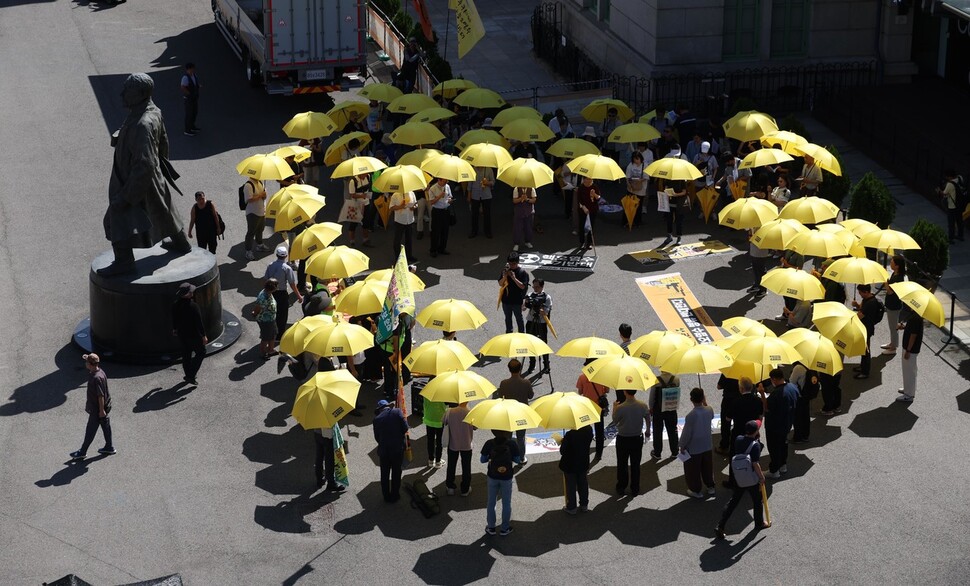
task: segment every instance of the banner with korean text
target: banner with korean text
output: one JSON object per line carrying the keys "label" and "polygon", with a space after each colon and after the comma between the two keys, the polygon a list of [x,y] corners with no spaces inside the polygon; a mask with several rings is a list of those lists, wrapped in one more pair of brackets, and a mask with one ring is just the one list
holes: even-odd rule
{"label": "banner with korean text", "polygon": [[723,336],[685,282],[679,272],[660,275],[636,278],[637,285],[665,326],[670,331],[677,332],[692,338],[698,343],[710,343],[723,338]]}

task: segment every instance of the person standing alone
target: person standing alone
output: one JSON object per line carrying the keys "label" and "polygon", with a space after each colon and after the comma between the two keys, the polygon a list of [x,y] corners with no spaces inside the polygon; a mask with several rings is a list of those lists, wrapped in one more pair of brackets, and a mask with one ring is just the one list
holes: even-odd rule
{"label": "person standing alone", "polygon": [[631,490],[631,494],[635,496],[640,493],[640,468],[644,439],[643,429],[645,422],[648,438],[650,433],[650,417],[647,405],[635,399],[636,390],[623,390],[626,396],[623,402],[615,402],[613,406],[613,415],[612,422],[616,424],[617,434],[616,440],[617,474],[616,492],[620,495],[624,495],[628,484]]}
{"label": "person standing alone", "polygon": [[898,390],[902,395],[896,399],[901,402],[912,402],[915,396],[917,379],[917,359],[921,349],[923,339],[924,325],[923,318],[913,312],[902,326],[903,330],[902,342],[903,352],[902,369],[903,379],[903,387]]}
{"label": "person standing alone", "polygon": [[189,283],[182,283],[177,292],[177,297],[172,309],[173,333],[181,342],[184,374],[183,380],[192,385],[197,385],[197,374],[205,357],[207,339],[200,307],[194,299],[196,287]]}
{"label": "person standing alone", "polygon": [[185,136],[195,136],[200,130],[195,124],[198,112],[198,104],[201,85],[195,72],[195,64],[189,61],[185,66],[185,72],[181,80],[181,89],[183,96],[185,110],[184,129]]}
{"label": "person standing alone", "polygon": [[105,440],[105,447],[98,450],[99,454],[112,455],[117,453],[113,445],[109,416],[111,408],[111,399],[105,373],[100,367],[100,357],[94,353],[82,355],[88,374],[87,394],[85,410],[88,414],[88,420],[82,445],[80,449],[70,454],[71,460],[83,460],[97,432],[98,426],[102,430]]}

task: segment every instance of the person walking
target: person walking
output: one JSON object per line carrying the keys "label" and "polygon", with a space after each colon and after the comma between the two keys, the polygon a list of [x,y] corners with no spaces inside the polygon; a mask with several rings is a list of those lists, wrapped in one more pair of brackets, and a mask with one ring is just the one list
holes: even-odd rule
{"label": "person walking", "polygon": [[464,402],[447,410],[443,419],[443,423],[448,435],[448,461],[445,484],[448,495],[454,495],[456,488],[456,470],[459,460],[461,464],[461,475],[460,496],[467,497],[471,491],[471,460],[473,445],[474,426],[464,421],[468,413],[468,402]]}
{"label": "person walking", "polygon": [[395,193],[391,196],[389,203],[389,210],[394,213],[394,234],[393,259],[396,260],[399,254],[400,248],[403,242],[408,263],[416,260],[413,254],[412,247],[413,227],[415,222],[415,211],[417,207],[417,201],[413,192]]}
{"label": "person walking", "polygon": [[884,302],[888,324],[890,339],[889,343],[880,346],[883,350],[884,355],[895,355],[899,341],[899,315],[903,304],[890,285],[906,281],[906,260],[900,255],[893,255],[890,261],[891,272],[884,288],[886,294]]}
{"label": "person walking", "polygon": [[713,472],[713,442],[711,429],[714,413],[713,408],[707,405],[703,389],[695,388],[690,391],[690,399],[694,408],[687,414],[683,430],[680,437],[680,453],[688,458],[684,462],[684,474],[688,489],[687,494],[694,498],[704,498],[702,491],[702,482],[706,489],[708,495],[715,495]]}
{"label": "person walking", "polygon": [[296,272],[287,261],[288,251],[286,246],[280,245],[275,250],[276,260],[268,265],[263,277],[263,281],[273,278],[280,284],[279,288],[273,292],[273,296],[276,301],[276,316],[277,340],[287,328],[289,307],[290,303],[287,287],[296,295],[297,301],[302,305],[303,299],[296,277]]}
{"label": "person walking", "polygon": [[253,311],[260,331],[260,353],[263,360],[268,360],[277,353],[274,350],[278,333],[276,321],[277,305],[274,295],[278,287],[277,279],[271,278],[265,281],[263,288],[257,296],[256,305]]}
{"label": "person walking", "polygon": [[917,359],[922,347],[924,328],[923,318],[914,312],[910,315],[902,326],[903,330],[903,358],[902,363],[903,387],[898,390],[902,395],[895,400],[908,403],[913,401],[916,392],[917,378]]}
{"label": "person walking", "polygon": [[176,295],[176,299],[172,309],[173,335],[178,338],[182,347],[182,357],[184,375],[183,380],[192,385],[198,385],[196,378],[205,357],[207,338],[200,307],[194,299],[196,287],[187,282],[180,285]]}
{"label": "person walking", "polygon": [[446,255],[450,254],[447,248],[450,224],[451,207],[453,200],[452,191],[447,179],[439,178],[426,191],[428,204],[431,209],[431,230],[430,255],[435,258],[439,254]]}
{"label": "person walking", "polygon": [[588,472],[590,465],[589,449],[593,438],[593,432],[590,425],[586,425],[575,430],[570,430],[565,433],[560,444],[560,457],[559,468],[563,472],[566,495],[566,504],[563,510],[568,514],[574,515],[578,512],[585,512],[588,508],[589,499]]}
{"label": "person walking", "polygon": [[648,406],[635,398],[636,390],[623,390],[626,396],[623,402],[614,402],[612,421],[616,426],[617,432],[616,440],[617,476],[616,492],[621,496],[625,495],[628,484],[633,497],[640,493],[640,468],[644,439],[643,428],[645,423],[647,438],[650,434],[650,416]]}
{"label": "person walking", "polygon": [[487,521],[485,532],[489,535],[496,535],[496,503],[500,493],[502,501],[502,523],[497,532],[504,537],[513,531],[510,524],[512,511],[511,504],[514,464],[524,463],[516,443],[511,441],[511,434],[505,431],[493,430],[494,438],[485,442],[480,455],[480,462],[487,464],[487,486],[488,492],[486,517]]}
{"label": "person walking", "polygon": [[536,190],[530,187],[515,187],[513,191],[513,227],[512,231],[513,243],[513,251],[518,251],[521,244],[528,249],[532,249],[534,213],[534,205],[537,199]]}
{"label": "person walking", "polygon": [[265,214],[267,193],[261,180],[249,178],[243,188],[246,205],[247,230],[244,238],[245,258],[250,261],[255,259],[254,252],[264,252],[270,250],[263,244],[263,233],[265,225]]}
{"label": "person walking", "polygon": [[386,400],[379,400],[375,411],[375,415],[372,425],[379,459],[381,488],[384,501],[390,503],[397,502],[400,498],[401,473],[406,445],[406,434],[409,428],[402,411]]}
{"label": "person walking", "polygon": [[[536,278],[532,281],[533,291],[523,302],[523,308],[528,310],[525,326],[526,332],[539,338],[544,342],[548,342],[548,329],[546,321],[551,314],[552,304],[551,296],[544,291],[544,279]],[[543,368],[538,375],[550,373],[549,355],[542,355]],[[537,363],[536,357],[530,355],[526,374],[533,372]]]}
{"label": "person walking", "polygon": [[190,221],[187,233],[188,238],[192,237],[193,227],[196,231],[198,246],[215,254],[217,247],[218,238],[222,233],[220,218],[215,206],[214,202],[207,200],[203,191],[196,191],[195,197],[196,204],[192,206],[190,213]]}
{"label": "person walking", "polygon": [[665,372],[661,372],[656,385],[651,388],[648,395],[648,404],[653,425],[653,448],[650,453],[651,459],[660,459],[663,446],[663,432],[666,427],[672,458],[678,453],[679,444],[677,430],[677,423],[678,419],[676,409],[680,396],[679,378],[675,375]]}
{"label": "person walking", "polygon": [[512,319],[515,318],[517,331],[521,333],[525,330],[522,312],[522,305],[529,282],[529,277],[527,272],[519,266],[520,257],[515,251],[508,255],[506,264],[498,280],[501,290],[501,303],[505,319],[506,333],[512,333]]}
{"label": "person walking", "polygon": [[785,380],[783,371],[779,368],[773,368],[769,375],[772,389],[766,400],[766,404],[764,424],[768,450],[771,456],[771,460],[767,477],[776,479],[788,471],[787,462],[789,453],[788,436],[793,426],[794,416],[798,398],[798,390],[795,385]]}
{"label": "person walking", "polygon": [[101,455],[112,455],[117,453],[113,445],[109,414],[111,410],[111,398],[105,373],[100,367],[100,357],[94,353],[82,355],[88,374],[87,393],[85,407],[88,418],[83,441],[80,449],[69,454],[72,460],[82,460],[86,457],[87,451],[93,441],[99,427],[101,428],[105,441],[105,446],[97,451]]}
{"label": "person walking", "polygon": [[489,167],[475,167],[476,180],[464,184],[471,213],[471,230],[468,238],[475,238],[479,232],[479,218],[481,217],[484,234],[487,239],[492,239],[492,214],[491,207],[493,195],[492,188],[495,183],[495,172]]}
{"label": "person walking", "polygon": [[[763,390],[759,388],[760,393],[756,394],[754,390],[754,385],[750,378],[743,377],[739,379],[739,388],[740,394],[734,406],[732,420],[731,437],[736,439],[739,435],[745,435],[745,427],[747,422],[753,420],[760,422],[764,415],[765,405]],[[732,488],[736,486],[733,474],[733,469],[728,466],[729,476],[723,483],[724,487]],[[736,443],[733,439],[730,444],[731,449],[728,455],[729,459],[735,455],[734,448]]]}
{"label": "person walking", "polygon": [[195,136],[200,130],[196,125],[198,110],[199,96],[201,85],[196,74],[194,63],[189,62],[185,64],[185,72],[181,79],[180,87],[183,97],[185,114],[184,121],[184,134],[187,136]]}
{"label": "person walking", "polygon": [[765,477],[759,462],[761,451],[761,445],[759,439],[760,422],[756,420],[751,420],[745,423],[745,434],[737,437],[733,445],[733,452],[739,454],[747,454],[751,462],[751,466],[759,481],[751,486],[744,487],[735,485],[731,499],[724,509],[714,534],[719,539],[725,539],[725,529],[727,523],[743,496],[747,493],[752,500],[754,522],[756,530],[762,530],[771,527],[764,522],[761,489],[765,482]]}
{"label": "person walking", "polygon": [[[595,443],[594,461],[600,461],[603,454],[605,443],[605,436],[604,421],[609,412],[608,388],[603,385],[591,382],[586,375],[585,372],[581,372],[576,383],[577,391],[598,406],[600,410],[600,419],[593,424]],[[584,363],[584,367],[590,364],[595,358],[588,358]]]}
{"label": "person walking", "polygon": [[860,284],[855,288],[863,301],[852,300],[852,307],[857,310],[857,314],[866,330],[866,345],[865,352],[861,358],[860,366],[854,368],[855,374],[854,379],[865,379],[869,377],[871,368],[871,339],[874,334],[875,327],[882,317],[883,307],[873,293],[869,284]]}
{"label": "person walking", "polygon": [[315,442],[315,455],[314,466],[317,488],[325,488],[325,492],[342,492],[346,488],[335,481],[335,453],[333,440],[334,436],[333,426],[312,430]]}
{"label": "person walking", "polygon": [[443,445],[442,447],[443,425],[443,420],[446,406],[444,402],[432,401],[423,397],[422,406],[422,419],[426,427],[427,437],[428,468],[441,468],[444,464],[442,459]]}
{"label": "person walking", "polygon": [[[499,398],[519,401],[527,406],[534,396],[534,390],[531,383],[521,375],[522,365],[519,360],[514,358],[509,361],[508,366],[510,377],[502,381],[494,394],[494,398]],[[525,441],[526,431],[522,429],[516,431],[516,441],[522,464],[526,464],[528,461],[525,455]]]}

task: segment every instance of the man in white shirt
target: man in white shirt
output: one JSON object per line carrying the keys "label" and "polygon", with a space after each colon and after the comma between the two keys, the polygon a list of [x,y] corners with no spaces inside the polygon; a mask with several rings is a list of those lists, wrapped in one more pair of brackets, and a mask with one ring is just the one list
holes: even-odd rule
{"label": "man in white shirt", "polygon": [[[255,260],[254,251],[265,252],[269,250],[263,243],[263,233],[265,222],[265,215],[267,194],[262,182],[256,179],[249,179],[244,187],[244,195],[246,199],[246,210],[247,230],[244,241],[246,260]],[[256,244],[254,249],[254,239]]]}
{"label": "man in white shirt", "polygon": [[430,255],[435,258],[439,254],[446,255],[450,254],[447,250],[447,243],[450,224],[450,207],[453,200],[451,189],[446,178],[438,178],[426,191],[426,197],[432,213]]}
{"label": "man in white shirt", "polygon": [[407,259],[410,263],[416,260],[412,252],[412,228],[415,222],[415,211],[417,207],[417,201],[413,192],[409,191],[405,193],[395,193],[391,196],[388,209],[394,213],[394,222],[395,232],[394,237],[393,258],[396,260],[403,242]]}

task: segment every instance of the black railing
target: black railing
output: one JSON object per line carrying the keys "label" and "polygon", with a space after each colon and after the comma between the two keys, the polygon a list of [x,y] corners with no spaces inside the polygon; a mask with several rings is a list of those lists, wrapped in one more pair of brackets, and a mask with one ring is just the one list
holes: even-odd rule
{"label": "black railing", "polygon": [[610,77],[610,73],[599,67],[589,56],[570,40],[564,40],[562,22],[562,6],[557,2],[546,2],[536,7],[531,20],[533,47],[536,56],[549,63],[554,70],[568,81],[578,83],[577,90],[593,89],[596,85],[588,87],[582,86],[582,82]]}

